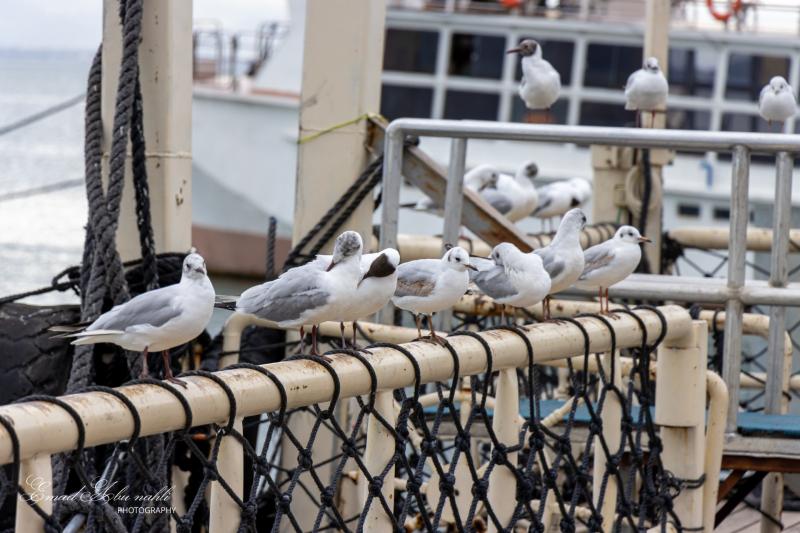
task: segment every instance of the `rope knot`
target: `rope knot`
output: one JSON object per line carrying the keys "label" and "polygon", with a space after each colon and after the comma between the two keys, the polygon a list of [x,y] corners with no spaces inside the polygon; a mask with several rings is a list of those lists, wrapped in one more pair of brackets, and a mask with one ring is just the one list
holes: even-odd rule
{"label": "rope knot", "polygon": [[451,496],[454,494],[455,478],[453,474],[448,473],[441,477],[439,484],[439,488],[442,494],[447,496]]}
{"label": "rope knot", "polygon": [[380,478],[374,478],[368,485],[368,491],[371,496],[378,498],[381,496],[381,492],[383,484],[383,480]]}
{"label": "rope knot", "polygon": [[355,443],[353,440],[347,440],[342,443],[341,447],[342,451],[346,456],[351,457],[355,457],[357,454]]}
{"label": "rope knot", "polygon": [[479,500],[485,500],[487,496],[488,492],[488,480],[482,479],[474,483],[472,489],[472,493],[475,498]]}
{"label": "rope knot", "polygon": [[436,452],[438,447],[436,439],[426,439],[421,442],[420,448],[424,455],[434,455]]}
{"label": "rope knot", "polygon": [[460,434],[454,439],[454,447],[458,450],[462,452],[468,452],[470,449],[470,441],[469,437],[466,437]]}
{"label": "rope knot", "polygon": [[332,487],[326,487],[320,494],[320,501],[324,507],[333,507],[334,503],[334,495]]}
{"label": "rope knot", "polygon": [[241,517],[242,521],[249,521],[255,518],[258,508],[256,501],[250,501],[245,503],[243,507],[242,506]]}
{"label": "rope knot", "polygon": [[517,485],[516,496],[517,501],[521,503],[526,503],[532,500],[534,496],[534,492],[535,486],[531,479],[527,476],[522,476],[518,481]]}
{"label": "rope knot", "polygon": [[209,464],[204,466],[205,476],[211,481],[218,481],[219,475],[215,465]]}
{"label": "rope knot", "polygon": [[406,484],[406,491],[410,493],[416,493],[420,490],[421,486],[421,483],[415,478],[409,478]]}
{"label": "rope knot", "polygon": [[590,531],[594,532],[598,532],[602,531],[602,517],[598,516],[594,513],[590,517],[587,522],[587,526]]}
{"label": "rope knot", "polygon": [[562,533],[575,533],[575,524],[574,519],[570,516],[564,516],[560,522],[560,528]]}
{"label": "rope knot", "polygon": [[287,492],[282,494],[279,501],[279,506],[280,510],[284,513],[289,513],[290,509],[292,498],[291,494]]}
{"label": "rope knot", "polygon": [[298,464],[302,470],[310,470],[313,465],[313,460],[310,451],[306,449],[302,449],[298,454],[297,459]]}

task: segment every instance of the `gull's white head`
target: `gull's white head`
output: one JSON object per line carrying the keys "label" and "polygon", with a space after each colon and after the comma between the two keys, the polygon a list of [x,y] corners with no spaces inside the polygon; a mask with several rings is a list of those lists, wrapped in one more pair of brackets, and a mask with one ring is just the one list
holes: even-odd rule
{"label": "gull's white head", "polygon": [[653,242],[649,239],[641,235],[637,228],[626,225],[620,227],[615,234],[614,239],[627,243],[634,244]]}
{"label": "gull's white head", "polygon": [[517,172],[517,176],[526,178],[532,180],[537,176],[539,171],[538,166],[535,162],[529,161],[522,165]]}
{"label": "gull's white head", "polygon": [[788,83],[783,77],[779,76],[775,76],[770,79],[769,85],[775,94],[779,93],[785,90],[789,87]]}
{"label": "gull's white head", "polygon": [[207,276],[207,271],[205,262],[202,256],[193,252],[185,257],[182,268],[182,275],[187,278],[192,280],[201,279]]}
{"label": "gull's white head", "polygon": [[470,173],[477,177],[477,180],[480,185],[480,190],[481,190],[487,187],[496,187],[500,174],[500,172],[494,166],[487,164],[482,164],[472,169]]}
{"label": "gull's white head", "polygon": [[532,39],[526,39],[519,43],[517,47],[507,50],[506,54],[514,53],[518,54],[522,57],[528,57],[532,56],[541,57],[542,53],[541,47],[538,42]]}
{"label": "gull's white head", "polygon": [[576,233],[581,231],[586,226],[587,218],[583,211],[579,208],[574,208],[567,212],[562,219],[558,229],[557,233],[562,233],[562,231],[574,232]]}
{"label": "gull's white head", "polygon": [[644,69],[649,72],[656,73],[660,70],[659,64],[657,58],[653,57],[648,57],[644,63]]}
{"label": "gull's white head", "polygon": [[331,263],[327,269],[329,271],[336,265],[352,258],[360,258],[363,246],[363,242],[361,237],[356,231],[345,231],[337,237],[335,244]]}
{"label": "gull's white head", "polygon": [[521,252],[519,250],[516,246],[510,243],[501,243],[494,247],[491,257],[498,266],[511,265]]}
{"label": "gull's white head", "polygon": [[463,248],[456,246],[447,251],[442,258],[442,261],[446,263],[449,267],[459,271],[465,271],[466,269],[477,270],[470,262],[469,254]]}

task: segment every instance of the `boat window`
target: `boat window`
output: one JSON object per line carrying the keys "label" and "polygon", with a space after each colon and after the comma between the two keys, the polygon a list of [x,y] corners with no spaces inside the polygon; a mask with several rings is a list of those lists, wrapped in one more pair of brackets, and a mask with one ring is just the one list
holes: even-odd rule
{"label": "boat window", "polygon": [[643,63],[642,48],[638,46],[629,46],[602,44],[589,44],[587,52],[586,65],[584,77],[584,85],[591,87],[599,87],[619,90],[624,87],[630,74],[641,68]]}
{"label": "boat window", "polygon": [[[560,74],[562,86],[567,86],[571,84],[572,64],[574,52],[574,42],[569,41],[536,39],[542,47],[543,56]],[[517,60],[516,65],[515,80],[521,80],[521,61]],[[522,37],[520,41],[526,39],[534,37]]]}
{"label": "boat window", "polygon": [[496,35],[482,35],[459,33],[454,33],[452,37],[449,70],[450,75],[497,79],[501,79],[506,41],[505,36]]}
{"label": "boat window", "polygon": [[699,218],[701,210],[700,206],[696,204],[688,204],[680,203],[677,207],[677,211],[678,215],[682,217]]}
{"label": "boat window", "polygon": [[445,119],[497,120],[498,120],[499,94],[495,93],[486,93],[455,90],[448,90],[446,94],[444,114]]}
{"label": "boat window", "polygon": [[788,57],[772,56],[763,56],[740,53],[731,53],[729,60],[726,90],[725,94],[726,98],[737,100],[757,101],[763,86],[767,84],[773,76],[779,75],[788,79],[789,61]]}
{"label": "boat window", "polygon": [[628,126],[635,125],[636,116],[634,111],[624,110],[624,104],[616,103],[603,103],[582,101],[580,109],[579,125],[607,126]]}
{"label": "boat window", "polygon": [[527,108],[522,100],[515,91],[512,97],[513,101],[512,108],[512,115],[510,119],[513,122],[566,124],[567,120],[568,100],[564,99],[559,100],[553,105],[549,111],[541,110],[532,111]]}
{"label": "boat window", "polygon": [[386,41],[384,49],[384,70],[408,72],[429,73],[433,74],[435,71],[439,37],[439,33],[434,31],[422,31],[399,29],[388,29],[386,33]]}
{"label": "boat window", "polygon": [[703,48],[692,49],[672,48],[669,51],[668,72],[669,88],[670,94],[701,96],[711,96],[717,66],[718,54],[713,49]]}
{"label": "boat window", "polygon": [[710,126],[711,116],[709,111],[704,111],[670,108],[667,112],[667,119],[666,124],[668,129],[710,130]]}
{"label": "boat window", "polygon": [[391,120],[402,117],[409,118],[430,118],[432,108],[433,92],[432,88],[402,86],[383,84],[382,88],[381,103],[381,114]]}
{"label": "boat window", "polygon": [[726,206],[715,206],[713,210],[713,218],[716,220],[729,220],[730,216],[730,208]]}
{"label": "boat window", "polygon": [[766,120],[755,114],[733,113],[723,113],[722,117],[721,128],[722,131],[757,132],[778,132],[781,128],[776,124],[769,125]]}

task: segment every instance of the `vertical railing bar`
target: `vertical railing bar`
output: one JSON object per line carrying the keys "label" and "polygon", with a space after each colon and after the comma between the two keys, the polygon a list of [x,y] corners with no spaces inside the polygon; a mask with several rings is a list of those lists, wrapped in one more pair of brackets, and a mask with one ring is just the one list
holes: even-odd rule
{"label": "vertical railing bar", "polygon": [[[448,245],[457,245],[462,223],[463,186],[466,158],[467,138],[453,138],[451,142],[450,157],[448,169],[444,203],[444,222],[442,243],[443,247],[442,253]],[[438,314],[438,328],[444,331],[450,331],[452,324],[452,310],[446,310]]]}
{"label": "vertical railing bar", "polygon": [[[50,455],[37,455],[21,462],[19,473],[19,484],[38,506],[47,514],[52,513],[53,502],[52,495],[52,468]],[[20,533],[39,533],[45,531],[45,522],[18,494],[14,531]]]}
{"label": "vertical railing bar", "polygon": [[[403,145],[404,132],[398,128],[393,128],[391,123],[386,131],[385,140],[382,186],[382,194],[380,244],[380,249],[391,248],[397,248],[398,223],[400,203],[400,193],[402,181]],[[393,307],[388,303],[379,314],[379,322],[384,323],[393,323]]]}
{"label": "vertical railing bar", "polygon": [[723,376],[730,392],[728,418],[726,426],[726,433],[735,433],[738,427],[737,422],[741,360],[741,347],[743,306],[740,293],[745,281],[746,242],[749,213],[748,199],[750,154],[749,149],[737,144],[733,150],[730,220],[730,230],[731,248],[729,254],[727,285],[730,293],[726,306],[726,324],[724,338]]}
{"label": "vertical railing bar", "polygon": [[[519,390],[516,369],[502,369],[498,374],[496,393],[496,400],[492,425],[493,430],[499,442],[507,446],[511,446],[517,443],[519,436]],[[511,528],[510,521],[517,502],[510,495],[516,494],[516,476],[504,465],[497,464],[493,469],[489,478],[488,500],[495,514],[504,528]],[[517,452],[507,452],[507,459],[512,466],[517,464]],[[493,533],[497,531],[494,521],[489,520],[489,533]]]}

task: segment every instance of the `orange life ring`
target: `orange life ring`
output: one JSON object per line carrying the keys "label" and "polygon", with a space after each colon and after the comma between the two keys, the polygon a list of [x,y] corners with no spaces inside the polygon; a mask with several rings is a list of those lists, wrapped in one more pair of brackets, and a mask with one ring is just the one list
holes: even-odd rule
{"label": "orange life ring", "polygon": [[522,0],[499,0],[500,4],[505,8],[510,9],[518,8],[523,4]]}
{"label": "orange life ring", "polygon": [[710,13],[715,19],[726,23],[730,19],[733,14],[737,13],[742,9],[743,5],[743,0],[734,0],[731,5],[731,11],[724,13],[716,10],[714,6],[714,0],[706,0],[707,7]]}

